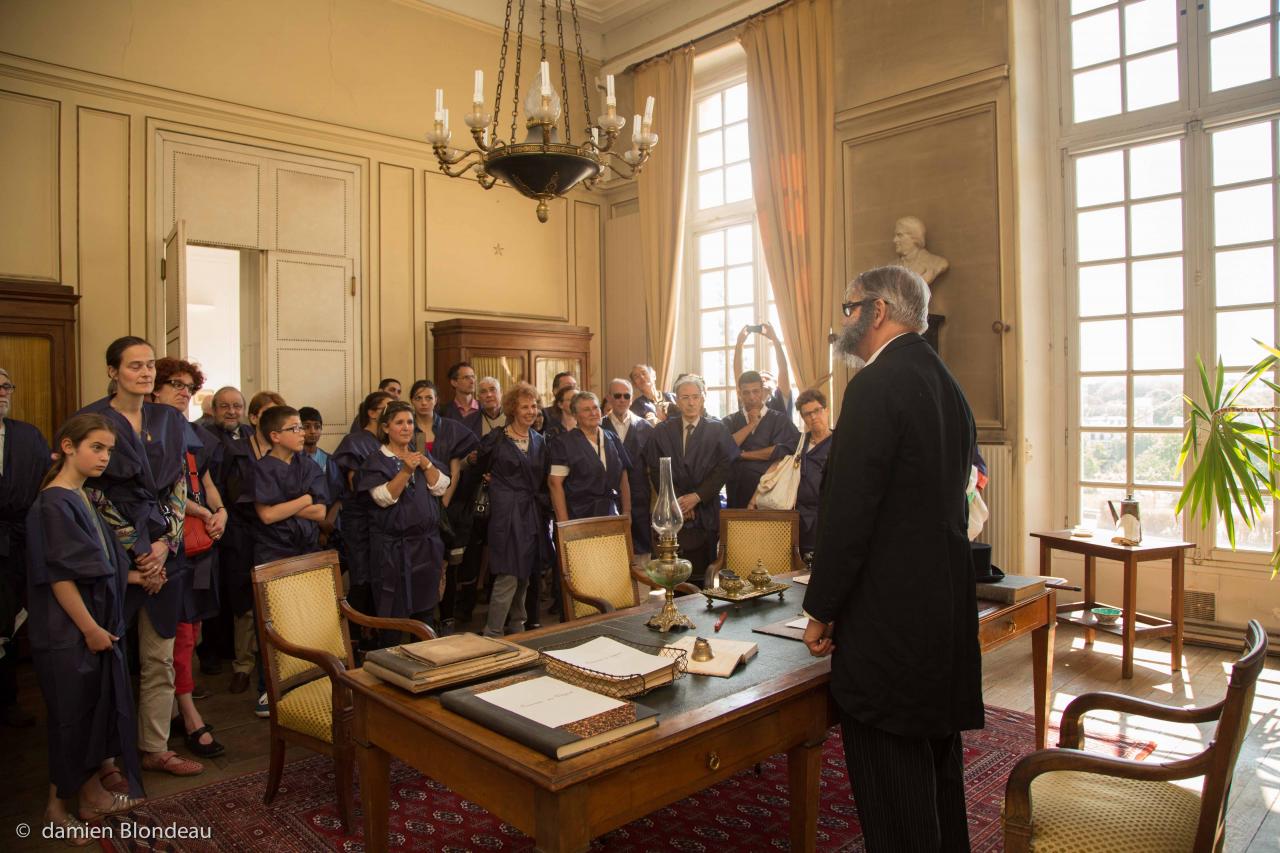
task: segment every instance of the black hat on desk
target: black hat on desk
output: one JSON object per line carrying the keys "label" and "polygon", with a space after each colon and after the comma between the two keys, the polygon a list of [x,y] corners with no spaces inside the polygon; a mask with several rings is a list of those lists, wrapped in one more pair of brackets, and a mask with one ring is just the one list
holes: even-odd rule
{"label": "black hat on desk", "polygon": [[988,543],[970,542],[971,554],[975,583],[997,583],[1005,577],[1005,573],[998,567],[991,564],[992,546]]}

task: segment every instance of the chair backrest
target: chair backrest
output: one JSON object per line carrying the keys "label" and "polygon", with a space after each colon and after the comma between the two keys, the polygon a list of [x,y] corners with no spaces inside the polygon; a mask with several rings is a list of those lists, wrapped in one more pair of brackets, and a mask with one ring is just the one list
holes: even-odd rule
{"label": "chair backrest", "polygon": [[311,662],[277,651],[267,639],[264,627],[269,624],[283,638],[293,644],[331,653],[350,668],[354,662],[346,620],[342,618],[338,602],[343,598],[338,553],[331,550],[257,565],[252,573],[259,639],[270,693],[274,701],[293,687],[323,676],[324,672]]}
{"label": "chair backrest", "polygon": [[795,511],[727,509],[720,513],[720,551],[724,558],[722,570],[729,569],[744,578],[753,571],[758,561],[762,561],[765,570],[774,575],[793,571],[798,568],[799,514]]}
{"label": "chair backrest", "polygon": [[633,606],[638,603],[631,573],[631,562],[633,554],[629,516],[605,516],[556,523],[557,550],[562,574],[563,604],[566,619],[580,618],[601,612],[597,608],[575,598],[583,595],[604,600],[619,609]]}
{"label": "chair backrest", "polygon": [[1244,652],[1233,665],[1226,695],[1221,703],[1222,710],[1213,738],[1206,752],[1210,755],[1210,765],[1203,784],[1200,816],[1194,850],[1218,849],[1215,845],[1224,829],[1226,807],[1235,766],[1248,725],[1257,681],[1264,666],[1268,648],[1268,637],[1260,622],[1251,619],[1246,628]]}

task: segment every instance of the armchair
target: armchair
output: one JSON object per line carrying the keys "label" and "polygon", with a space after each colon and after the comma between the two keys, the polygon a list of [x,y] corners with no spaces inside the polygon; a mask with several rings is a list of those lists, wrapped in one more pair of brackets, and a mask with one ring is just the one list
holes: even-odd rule
{"label": "armchair", "polygon": [[[635,581],[654,589],[660,588],[645,575],[632,566],[633,550],[629,514],[572,520],[556,523],[557,554],[561,571],[561,585],[564,621],[598,613],[610,612],[639,604]],[[683,583],[675,588],[680,593],[696,593],[701,591],[693,584]]]}
{"label": "armchair", "polygon": [[720,512],[718,555],[707,570],[705,582],[708,587],[716,586],[719,573],[728,568],[745,579],[754,569],[758,560],[762,560],[766,570],[773,574],[804,570],[805,566],[799,550],[799,514],[794,511],[727,509]]}

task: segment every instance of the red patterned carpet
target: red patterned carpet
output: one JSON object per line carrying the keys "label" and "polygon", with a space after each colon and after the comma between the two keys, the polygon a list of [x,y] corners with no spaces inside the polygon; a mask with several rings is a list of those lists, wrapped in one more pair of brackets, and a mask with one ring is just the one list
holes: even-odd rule
{"label": "red patterned carpet", "polygon": [[[116,839],[102,842],[105,850],[244,851],[248,853],[287,851],[363,851],[361,828],[344,835],[337,818],[331,761],[319,755],[287,765],[276,801],[268,807],[262,804],[265,770],[150,802],[129,817],[111,822]],[[593,841],[593,850],[713,852],[787,850],[788,794],[785,756],[778,755],[765,762],[760,776],[749,770]],[[463,800],[438,783],[397,762],[392,767],[391,849],[407,851],[529,851],[533,841],[474,803]],[[1033,749],[1033,722],[1029,715],[989,706],[986,729],[965,735],[965,775],[973,851],[1002,850],[999,817],[1006,777],[1018,759]],[[838,728],[825,744],[817,847],[824,851],[862,851],[856,808],[848,784]],[[1089,737],[1088,750],[1129,758],[1145,758],[1155,747],[1123,739]],[[145,840],[149,828],[177,826],[207,829],[208,840]],[[131,823],[134,839],[120,838]]]}

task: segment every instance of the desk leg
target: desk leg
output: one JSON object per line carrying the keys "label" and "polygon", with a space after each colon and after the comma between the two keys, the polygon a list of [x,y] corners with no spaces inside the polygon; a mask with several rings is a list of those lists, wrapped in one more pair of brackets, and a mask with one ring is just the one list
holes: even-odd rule
{"label": "desk leg", "polygon": [[817,822],[820,796],[819,788],[824,737],[813,742],[801,744],[788,751],[788,768],[790,799],[790,850],[811,853],[815,850]]}
{"label": "desk leg", "polygon": [[535,853],[582,853],[589,850],[591,840],[587,810],[585,785],[579,785],[556,792],[539,789],[535,794]]}
{"label": "desk leg", "polygon": [[[1092,555],[1084,555],[1084,601],[1083,608],[1086,612],[1097,605],[1096,594],[1096,557]],[[1085,643],[1090,646],[1095,640],[1095,632],[1093,628],[1085,628]]]}
{"label": "desk leg", "polygon": [[1179,550],[1172,559],[1172,575],[1170,616],[1174,631],[1171,646],[1171,671],[1176,672],[1181,671],[1184,614],[1183,609],[1185,569],[1184,559],[1185,551]]}
{"label": "desk leg", "polygon": [[1036,749],[1043,749],[1047,747],[1048,717],[1052,692],[1052,675],[1056,627],[1055,608],[1051,608],[1046,624],[1032,631],[1033,679],[1033,694],[1035,725]]}
{"label": "desk leg", "polygon": [[363,746],[357,742],[355,748],[360,774],[360,788],[363,813],[364,849],[370,853],[386,853],[389,833],[390,777],[390,754],[375,746]]}
{"label": "desk leg", "polygon": [[1137,562],[1131,555],[1123,561],[1122,646],[1122,678],[1133,678],[1133,662],[1136,633]]}

